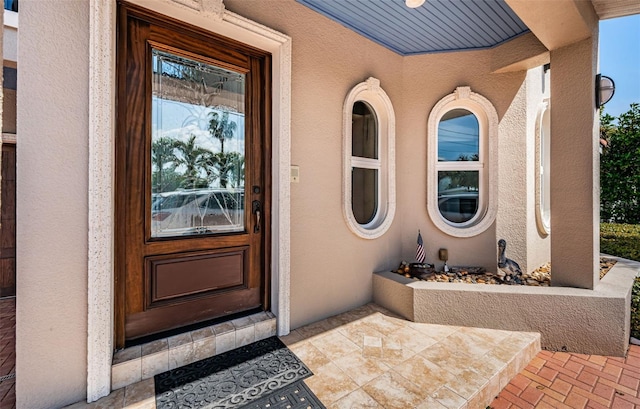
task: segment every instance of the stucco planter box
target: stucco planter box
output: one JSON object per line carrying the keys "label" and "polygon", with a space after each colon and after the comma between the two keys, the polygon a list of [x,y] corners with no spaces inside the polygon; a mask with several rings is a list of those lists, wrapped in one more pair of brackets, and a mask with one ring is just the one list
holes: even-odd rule
{"label": "stucco planter box", "polygon": [[622,356],[626,353],[630,336],[630,295],[634,278],[640,270],[640,263],[613,257],[618,261],[593,290],[563,287],[546,287],[491,285],[417,281],[391,272],[373,273],[373,295],[376,303],[412,321],[448,325],[491,328],[506,330],[540,332],[542,349],[604,355]]}

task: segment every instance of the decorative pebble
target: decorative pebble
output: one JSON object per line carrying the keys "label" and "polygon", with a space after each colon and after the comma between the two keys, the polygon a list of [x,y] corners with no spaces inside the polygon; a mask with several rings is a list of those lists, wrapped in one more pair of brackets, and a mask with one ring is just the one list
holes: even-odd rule
{"label": "decorative pebble", "polygon": [[[501,270],[496,273],[486,271],[481,267],[450,267],[450,271],[447,273],[442,272],[438,273],[428,273],[420,275],[420,277],[413,277],[408,274],[402,274],[415,280],[419,280],[431,282],[447,282],[477,284],[514,284],[513,282],[502,282],[505,275]],[[550,286],[551,276],[551,268],[550,263],[546,263],[541,266],[529,274],[524,274],[521,276],[522,280],[517,280],[519,284],[533,286]],[[616,262],[616,260],[602,257],[600,259],[600,279],[606,274]],[[505,277],[509,281],[512,277]]]}

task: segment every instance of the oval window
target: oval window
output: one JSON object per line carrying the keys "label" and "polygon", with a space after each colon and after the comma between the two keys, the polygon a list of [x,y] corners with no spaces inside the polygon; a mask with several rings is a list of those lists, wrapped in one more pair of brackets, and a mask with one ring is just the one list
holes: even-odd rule
{"label": "oval window", "polygon": [[395,211],[395,193],[394,176],[395,162],[393,157],[395,137],[395,116],[389,98],[379,85],[379,81],[372,77],[352,89],[345,100],[344,107],[344,166],[343,171],[344,213],[347,224],[354,233],[362,238],[373,239],[382,235],[390,227]]}
{"label": "oval window", "polygon": [[536,130],[538,155],[537,160],[538,168],[537,166],[536,197],[536,218],[539,231],[544,235],[550,234],[550,138],[550,113],[548,99],[540,105]]}
{"label": "oval window", "polygon": [[487,99],[474,92],[468,87],[458,87],[455,92],[446,96],[436,104],[429,115],[428,128],[428,198],[427,205],[430,218],[440,230],[455,237],[472,237],[486,230],[494,222],[497,212],[497,138],[498,118],[495,109]]}

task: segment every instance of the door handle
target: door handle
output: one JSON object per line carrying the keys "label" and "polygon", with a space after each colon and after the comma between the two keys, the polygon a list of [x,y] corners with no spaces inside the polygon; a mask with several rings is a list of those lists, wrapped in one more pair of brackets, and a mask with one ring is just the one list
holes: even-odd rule
{"label": "door handle", "polygon": [[255,216],[254,233],[256,233],[260,232],[261,216],[261,202],[255,199],[252,203],[252,212],[253,212]]}

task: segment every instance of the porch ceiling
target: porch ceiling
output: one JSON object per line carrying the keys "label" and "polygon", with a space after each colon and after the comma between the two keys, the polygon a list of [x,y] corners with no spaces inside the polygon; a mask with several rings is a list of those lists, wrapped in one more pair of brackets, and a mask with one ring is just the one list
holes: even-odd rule
{"label": "porch ceiling", "polygon": [[529,31],[526,26],[503,0],[481,1],[437,0],[428,0],[421,6],[414,9],[408,8],[403,0],[344,0],[338,1],[316,0],[296,0],[300,3],[318,12],[352,30],[401,55],[407,55],[489,48],[493,47]]}
{"label": "porch ceiling", "polygon": [[592,3],[596,12],[600,19],[607,19],[621,17],[636,14],[640,14],[640,1],[636,0],[592,0]]}

